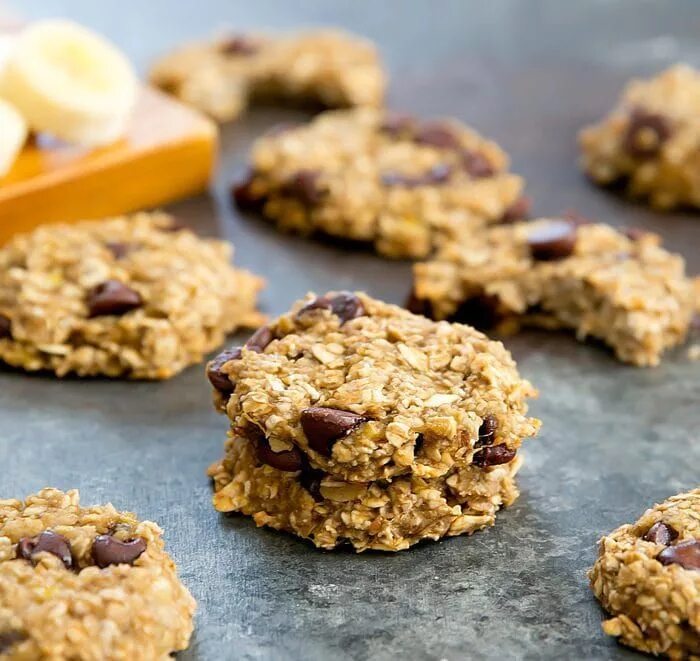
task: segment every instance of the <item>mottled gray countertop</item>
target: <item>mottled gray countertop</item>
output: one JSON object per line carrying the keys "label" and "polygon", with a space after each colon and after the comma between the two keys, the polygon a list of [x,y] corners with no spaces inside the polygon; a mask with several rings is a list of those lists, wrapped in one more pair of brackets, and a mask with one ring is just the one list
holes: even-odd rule
{"label": "mottled gray countertop", "polygon": [[[700,483],[700,364],[689,364],[682,349],[674,352],[660,368],[644,370],[621,366],[599,347],[579,344],[566,335],[534,332],[507,340],[522,370],[542,391],[531,410],[545,422],[540,437],[526,446],[519,501],[501,514],[494,529],[393,555],[318,552],[305,542],[255,526],[245,518],[219,516],[211,506],[206,466],[220,456],[227,422],[213,412],[200,365],[165,383],[57,380],[7,371],[0,373],[0,482],[2,497],[19,497],[48,485],[81,489],[85,503],[109,501],[160,523],[185,580],[199,602],[196,634],[184,659],[498,659],[624,659],[636,657],[601,634],[599,609],[584,578],[600,534],[637,517],[650,503]],[[338,24],[375,38],[392,70],[391,105],[421,114],[455,114],[497,140],[512,154],[515,170],[526,175],[538,214],[555,213],[569,208],[616,223],[654,228],[688,258],[692,272],[700,271],[700,216],[656,215],[588,185],[575,166],[577,128],[603,114],[628,76],[651,72],[681,58],[700,65],[700,6],[692,0],[489,1],[273,2],[90,0],[21,0],[16,4],[29,16],[68,15],[104,31],[129,52],[142,69],[155,54],[178,41],[222,26],[283,28],[311,24]],[[227,183],[243,170],[246,151],[256,133],[294,113],[265,109],[224,130],[222,166],[212,195],[174,206],[176,213],[203,232],[224,235],[236,241],[239,263],[264,273],[270,282],[262,303],[274,315],[309,289],[358,288],[393,302],[402,302],[409,287],[409,265],[278,234],[258,219],[239,217],[228,200]]]}

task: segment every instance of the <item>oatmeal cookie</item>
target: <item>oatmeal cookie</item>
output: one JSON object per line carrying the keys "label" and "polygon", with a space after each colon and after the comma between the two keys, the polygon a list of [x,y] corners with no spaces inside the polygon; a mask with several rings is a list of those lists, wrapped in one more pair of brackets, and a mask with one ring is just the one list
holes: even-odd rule
{"label": "oatmeal cookie", "polygon": [[252,148],[250,177],[234,188],[234,196],[240,208],[260,211],[282,229],[307,234],[314,233],[371,244],[382,255],[395,258],[418,258],[427,256],[440,241],[469,233],[489,222],[512,221],[528,212],[521,195],[523,180],[508,171],[508,157],[498,146],[455,120],[421,121],[409,116],[362,108],[322,113],[306,125],[278,127],[259,139]]}
{"label": "oatmeal cookie", "polygon": [[670,209],[681,206],[700,207],[700,74],[689,66],[676,65],[648,80],[632,80],[625,89],[616,107],[599,123],[586,128],[581,132],[579,140],[582,154],[581,165],[594,181],[603,185],[624,183],[629,194],[634,197],[647,199],[652,206],[661,209]]}
{"label": "oatmeal cookie", "polygon": [[279,99],[316,103],[326,107],[381,106],[387,80],[376,49],[368,40],[339,30],[321,29],[291,35],[237,34],[190,45],[164,56],[151,70],[151,80],[156,85],[220,121],[234,120],[255,99]]}
{"label": "oatmeal cookie", "polygon": [[18,236],[0,250],[0,359],[11,365],[29,370],[50,370],[61,376],[69,374],[155,379],[169,378],[185,367],[202,360],[205,354],[221,344],[226,334],[241,326],[258,326],[264,319],[254,308],[262,280],[230,265],[231,246],[223,241],[200,238],[162,213],[139,213],[132,216],[76,224],[40,227],[30,234]]}
{"label": "oatmeal cookie", "polygon": [[700,488],[673,497],[649,510],[634,524],[622,526],[600,540],[598,558],[589,574],[592,590],[603,606],[613,617],[602,624],[605,633],[618,637],[621,642],[642,651],[675,659],[700,659]]}
{"label": "oatmeal cookie", "polygon": [[458,466],[494,466],[512,461],[523,439],[536,435],[540,421],[526,417],[526,399],[536,394],[530,383],[519,376],[513,359],[500,342],[494,342],[468,326],[432,321],[359,293],[332,292],[320,297],[310,296],[296,303],[290,312],[258,330],[243,347],[225,351],[208,365],[208,376],[214,388],[216,405],[227,413],[237,433],[249,436],[261,433],[270,449],[269,461],[297,467],[304,463],[349,482],[367,482],[410,474],[424,479],[446,477]]}
{"label": "oatmeal cookie", "polygon": [[464,236],[461,241],[445,245],[433,261],[414,265],[414,287],[408,308],[436,319],[455,319],[483,328],[497,327],[512,331],[522,324],[573,329],[581,340],[589,336],[601,340],[611,347],[620,360],[640,366],[657,365],[665,349],[681,343],[685,339],[693,312],[693,283],[685,274],[684,259],[661,248],[658,235],[636,230],[620,231],[606,224],[577,222],[567,219],[541,219],[536,221],[501,226]]}
{"label": "oatmeal cookie", "polygon": [[39,659],[100,661],[104,659],[166,660],[170,653],[187,648],[193,628],[194,599],[178,578],[174,562],[165,551],[160,528],[153,522],[141,522],[131,513],[117,511],[112,505],[81,507],[77,490],[65,492],[47,488],[23,500],[0,500],[0,657],[9,661],[26,661]]}
{"label": "oatmeal cookie", "polygon": [[514,502],[518,495],[514,477],[521,463],[520,455],[508,462],[490,467],[464,466],[438,478],[430,478],[408,475],[389,480],[369,482],[348,482],[305,465],[301,469],[285,463],[278,457],[271,460],[271,451],[263,435],[251,436],[234,433],[228,441],[224,459],[210,467],[209,474],[214,480],[214,507],[221,512],[239,512],[252,516],[256,524],[286,531],[311,540],[318,547],[330,549],[348,541],[358,551],[369,550],[400,551],[422,540],[471,533],[494,524],[497,510]]}

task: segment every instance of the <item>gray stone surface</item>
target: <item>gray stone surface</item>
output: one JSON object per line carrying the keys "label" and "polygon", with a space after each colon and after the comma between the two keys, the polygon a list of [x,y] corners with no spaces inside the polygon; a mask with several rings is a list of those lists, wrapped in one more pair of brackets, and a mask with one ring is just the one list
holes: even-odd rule
{"label": "gray stone surface", "polygon": [[[165,383],[58,380],[6,371],[0,373],[0,496],[21,496],[47,485],[81,488],[85,502],[109,501],[162,523],[170,548],[199,603],[196,636],[184,659],[465,659],[625,659],[637,656],[607,639],[600,630],[601,612],[587,588],[585,570],[593,562],[596,538],[672,493],[697,486],[700,463],[700,364],[688,364],[681,349],[659,368],[646,371],[619,365],[600,347],[578,344],[566,335],[532,332],[507,341],[523,371],[542,391],[532,411],[545,421],[541,436],[526,447],[519,502],[501,515],[497,527],[474,536],[425,545],[397,555],[325,553],[289,536],[255,528],[248,519],[220,517],[211,507],[205,467],[220,455],[227,422],[212,411],[200,365]],[[424,114],[453,114],[476,125],[512,153],[516,169],[527,177],[540,214],[571,208],[621,224],[655,228],[700,271],[700,218],[689,215],[658,216],[588,185],[575,166],[575,130],[608,109],[622,82],[633,74],[651,72],[678,58],[700,65],[700,7],[694,2],[609,1],[373,2],[167,2],[163,0],[23,0],[17,4],[30,16],[66,14],[103,30],[126,49],[141,67],[166,46],[225,24],[243,27],[278,27],[326,23],[345,25],[377,40],[392,70],[391,105]],[[263,302],[273,315],[309,289],[359,288],[394,302],[402,301],[409,286],[409,265],[278,234],[259,219],[239,217],[228,202],[227,182],[243,170],[246,151],[256,133],[293,113],[266,108],[224,129],[222,166],[212,196],[176,205],[175,211],[200,231],[225,235],[237,242],[239,263],[264,272],[271,282]]]}

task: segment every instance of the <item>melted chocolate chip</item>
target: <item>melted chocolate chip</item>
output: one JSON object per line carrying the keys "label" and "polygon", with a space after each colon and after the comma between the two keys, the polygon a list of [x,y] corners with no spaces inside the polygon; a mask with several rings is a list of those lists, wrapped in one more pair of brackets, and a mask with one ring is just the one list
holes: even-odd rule
{"label": "melted chocolate chip", "polygon": [[92,557],[96,565],[101,568],[116,564],[133,564],[138,557],[146,550],[147,545],[145,540],[141,538],[136,538],[124,541],[119,540],[111,535],[100,535],[95,538],[92,548]]}
{"label": "melted chocolate chip", "polygon": [[320,490],[320,485],[325,476],[324,472],[313,468],[307,465],[304,466],[299,478],[300,485],[308,491],[315,501],[319,502],[323,500]]}
{"label": "melted chocolate chip", "polygon": [[488,414],[483,420],[478,432],[478,439],[474,447],[488,446],[493,445],[495,439],[495,435],[498,428],[498,420],[494,415]]}
{"label": "melted chocolate chip", "polygon": [[672,128],[669,120],[663,115],[649,112],[642,108],[635,108],[630,112],[628,127],[622,139],[622,147],[631,157],[642,159],[654,157],[672,134]]}
{"label": "melted chocolate chip", "polygon": [[130,311],[142,306],[143,302],[139,293],[120,282],[116,280],[110,279],[96,286],[88,293],[87,302],[90,317],[106,315],[122,315]]}
{"label": "melted chocolate chip", "polygon": [[265,326],[261,326],[245,343],[245,347],[249,350],[258,353],[262,353],[267,346],[271,343],[274,337],[269,327]]}
{"label": "melted chocolate chip", "polygon": [[291,450],[278,452],[274,452],[271,448],[266,438],[262,435],[256,439],[256,455],[259,461],[281,471],[290,472],[294,472],[302,469],[304,465],[304,457],[301,451],[297,447],[293,446]]}
{"label": "melted chocolate chip", "polygon": [[690,539],[665,548],[658,554],[657,558],[663,565],[677,564],[688,570],[700,570],[700,539]]}
{"label": "melted chocolate chip", "polygon": [[119,260],[125,257],[128,253],[130,249],[130,244],[123,242],[107,242],[105,246],[112,254],[115,259]]}
{"label": "melted chocolate chip", "polygon": [[461,153],[461,158],[463,167],[468,174],[474,178],[484,178],[493,176],[496,171],[493,165],[485,155],[478,151],[464,149]]}
{"label": "melted chocolate chip", "polygon": [[505,444],[501,444],[484,447],[475,453],[472,460],[473,464],[479,467],[488,467],[502,464],[510,462],[516,455],[516,450],[508,448]]}
{"label": "melted chocolate chip", "polygon": [[418,298],[413,289],[412,289],[404,305],[406,309],[414,314],[422,315],[428,318],[433,318],[433,310],[431,302],[426,299],[422,299]]}
{"label": "melted chocolate chip", "polygon": [[21,642],[27,639],[27,635],[21,631],[15,630],[6,631],[0,632],[0,655],[7,651],[16,644]]}
{"label": "melted chocolate chip", "polygon": [[427,145],[441,149],[461,149],[461,144],[459,139],[450,125],[438,122],[434,122],[425,124],[417,130],[414,136],[414,141],[419,144]]}
{"label": "melted chocolate chip", "polygon": [[250,172],[245,178],[238,182],[234,183],[231,190],[234,201],[237,207],[244,211],[257,211],[264,205],[264,199],[254,194],[253,185],[254,175]]}
{"label": "melted chocolate chip", "polygon": [[451,317],[452,321],[471,325],[478,329],[489,329],[497,325],[501,318],[500,311],[500,301],[497,296],[485,294],[479,294],[463,302]]}
{"label": "melted chocolate chip", "polygon": [[380,131],[395,139],[403,137],[410,137],[413,133],[417,125],[417,120],[412,116],[407,114],[393,113],[388,113],[379,127]]}
{"label": "melted chocolate chip", "polygon": [[670,526],[662,522],[657,522],[651,527],[643,537],[644,540],[647,541],[668,546],[670,543],[678,537],[678,532]]}
{"label": "melted chocolate chip", "polygon": [[563,220],[553,220],[530,231],[528,242],[532,258],[539,261],[551,261],[566,258],[573,253],[576,242],[576,227],[571,221]]}
{"label": "melted chocolate chip", "polygon": [[284,193],[293,197],[308,206],[313,206],[319,203],[323,197],[324,191],[319,182],[320,174],[318,171],[310,170],[300,170],[290,177],[283,186]]}
{"label": "melted chocolate chip", "polygon": [[236,360],[240,358],[242,353],[240,347],[224,350],[211,361],[207,364],[207,377],[213,387],[223,394],[230,394],[234,389],[234,383],[230,380],[228,375],[222,371],[223,365],[232,360]]}
{"label": "melted chocolate chip", "polygon": [[44,552],[49,553],[59,558],[68,570],[73,566],[73,560],[70,545],[66,538],[50,530],[46,530],[36,536],[31,538],[23,538],[18,541],[17,552],[18,556],[28,560],[35,564],[38,562],[38,554]]}
{"label": "melted chocolate chip", "polygon": [[296,316],[298,318],[309,312],[319,309],[325,309],[329,310],[339,318],[341,325],[352,319],[365,315],[366,313],[361,301],[356,295],[351,292],[340,292],[334,296],[323,296],[315,298],[300,309]]}
{"label": "melted chocolate chip", "polygon": [[226,55],[232,55],[249,56],[255,54],[259,49],[259,44],[244,35],[233,35],[221,43],[219,47],[220,52]]}
{"label": "melted chocolate chip", "polygon": [[301,425],[311,448],[326,456],[330,456],[333,443],[339,439],[349,434],[357,427],[368,420],[368,418],[351,412],[325,407],[310,407],[303,410],[301,414]]}
{"label": "melted chocolate chip", "polygon": [[12,338],[12,323],[10,318],[3,314],[0,314],[0,339]]}

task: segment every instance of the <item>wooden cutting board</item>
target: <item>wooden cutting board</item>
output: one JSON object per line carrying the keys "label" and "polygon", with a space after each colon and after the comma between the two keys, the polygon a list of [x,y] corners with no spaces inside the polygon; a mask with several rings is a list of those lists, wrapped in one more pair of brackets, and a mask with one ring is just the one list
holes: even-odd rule
{"label": "wooden cutting board", "polygon": [[159,206],[177,199],[197,194],[206,189],[215,163],[218,138],[217,127],[211,120],[154,89],[143,87],[127,136],[117,143],[100,149],[86,149],[53,141],[43,136],[37,136],[30,139],[10,172],[0,180],[0,245],[16,233],[30,230],[42,223],[63,222],[102,217]]}

